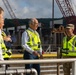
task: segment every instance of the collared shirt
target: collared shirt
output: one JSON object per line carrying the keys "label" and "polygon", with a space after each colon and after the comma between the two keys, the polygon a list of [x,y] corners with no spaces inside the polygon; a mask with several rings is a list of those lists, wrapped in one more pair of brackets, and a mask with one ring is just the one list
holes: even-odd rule
{"label": "collared shirt", "polygon": [[[0,60],[4,60],[3,57],[2,52],[2,48],[0,44]],[[2,39],[1,30],[0,28],[0,30],[0,43]]]}
{"label": "collared shirt", "polygon": [[0,30],[0,36],[1,34],[1,28]]}
{"label": "collared shirt", "polygon": [[[0,30],[0,43],[1,41],[1,28]],[[0,46],[0,51],[1,49],[1,44]]]}
{"label": "collared shirt", "polygon": [[[24,50],[25,50],[32,54],[34,51],[35,50],[33,50],[27,45],[28,39],[29,41],[29,36],[27,32],[25,30],[22,34],[22,40],[21,38],[22,43],[21,44]],[[42,46],[39,51],[37,52],[41,54],[42,54]],[[32,32],[36,32],[30,28],[28,29],[31,30]]]}

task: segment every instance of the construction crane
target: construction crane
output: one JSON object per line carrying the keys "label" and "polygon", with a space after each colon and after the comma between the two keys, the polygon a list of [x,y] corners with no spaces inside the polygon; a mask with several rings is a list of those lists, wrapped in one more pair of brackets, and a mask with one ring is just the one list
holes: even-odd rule
{"label": "construction crane", "polygon": [[[72,5],[71,0],[55,0],[60,10],[66,23],[67,24],[72,23],[72,24],[76,25],[76,18]],[[76,35],[76,30],[74,32]],[[76,26],[75,27],[76,29]],[[54,0],[53,0],[53,1],[54,1]]]}
{"label": "construction crane", "polygon": [[[55,0],[61,12],[66,23],[66,25],[70,23],[75,24],[76,25],[76,17],[73,9],[71,5],[72,5],[71,0]],[[54,36],[52,37],[55,37],[53,41],[55,45],[56,44],[58,46],[61,46],[62,41],[58,41],[61,40],[63,39],[61,38],[63,38],[65,34],[64,35],[65,29],[63,27],[59,27],[58,31],[57,29],[53,29],[53,34]],[[74,32],[76,35],[76,30]],[[62,30],[63,30],[63,31],[62,32]],[[60,45],[58,45],[58,44],[59,44]],[[75,27],[76,27],[76,26],[75,26]]]}
{"label": "construction crane", "polygon": [[72,5],[70,1],[71,0],[56,0],[56,2],[62,14],[66,21],[66,23],[71,23],[76,24],[76,20],[75,22],[76,18],[76,17],[73,9],[71,5]]}
{"label": "construction crane", "polygon": [[5,6],[8,11],[8,12],[13,20],[13,21],[15,25],[15,30],[17,33],[17,26],[20,25],[15,14],[12,9],[12,8],[9,3],[8,0],[2,0]]}

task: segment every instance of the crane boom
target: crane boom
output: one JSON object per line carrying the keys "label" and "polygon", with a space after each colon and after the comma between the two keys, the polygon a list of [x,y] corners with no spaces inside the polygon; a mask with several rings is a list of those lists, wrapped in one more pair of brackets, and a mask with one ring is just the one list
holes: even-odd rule
{"label": "crane boom", "polygon": [[9,3],[8,0],[2,0],[5,6],[8,11],[8,12],[13,20],[13,21],[15,25],[15,30],[17,33],[17,26],[20,25],[18,20],[17,19],[16,15],[15,14],[12,9],[12,8]]}
{"label": "crane boom", "polygon": [[9,3],[8,0],[2,0],[9,13],[12,19],[16,18],[16,16],[12,9],[12,8]]}
{"label": "crane boom", "polygon": [[75,14],[72,8],[70,0],[56,0],[56,2],[61,12],[67,23],[75,23],[75,18],[76,20]]}

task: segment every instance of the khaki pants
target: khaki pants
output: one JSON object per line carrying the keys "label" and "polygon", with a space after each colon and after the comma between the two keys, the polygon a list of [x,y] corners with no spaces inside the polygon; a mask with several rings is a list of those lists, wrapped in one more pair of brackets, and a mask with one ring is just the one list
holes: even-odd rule
{"label": "khaki pants", "polygon": [[71,75],[70,69],[72,68],[72,63],[70,62],[66,63],[64,63],[63,66],[64,75]]}
{"label": "khaki pants", "polygon": [[[71,71],[70,71],[72,67],[72,62],[67,62],[63,64],[63,67],[64,75],[71,75]],[[74,56],[70,57],[71,56],[67,57],[61,57],[64,58],[76,58],[75,56],[73,57]]]}

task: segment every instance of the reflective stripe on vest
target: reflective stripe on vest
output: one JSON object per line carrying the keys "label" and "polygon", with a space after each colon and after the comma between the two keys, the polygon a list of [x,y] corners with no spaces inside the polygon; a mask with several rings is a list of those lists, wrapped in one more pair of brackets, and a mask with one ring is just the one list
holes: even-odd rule
{"label": "reflective stripe on vest", "polygon": [[1,46],[2,40],[1,36],[2,37],[1,35],[0,37],[0,50],[2,47]]}
{"label": "reflective stripe on vest", "polygon": [[6,37],[6,34],[3,30],[1,35],[4,37]]}
{"label": "reflective stripe on vest", "polygon": [[29,36],[29,41],[27,43],[29,46],[30,47],[34,50],[40,50],[41,42],[39,36],[40,35],[36,32],[37,31],[33,32],[29,30],[26,30]]}
{"label": "reflective stripe on vest", "polygon": [[64,36],[63,41],[63,50],[69,49],[68,50],[68,54],[62,53],[63,56],[76,56],[76,51],[75,53],[76,49],[75,45],[76,41],[76,35],[73,37],[68,41],[66,36],[65,38]]}
{"label": "reflective stripe on vest", "polygon": [[3,53],[3,58],[11,58],[12,53],[11,50],[12,49],[8,49],[7,51]]}

